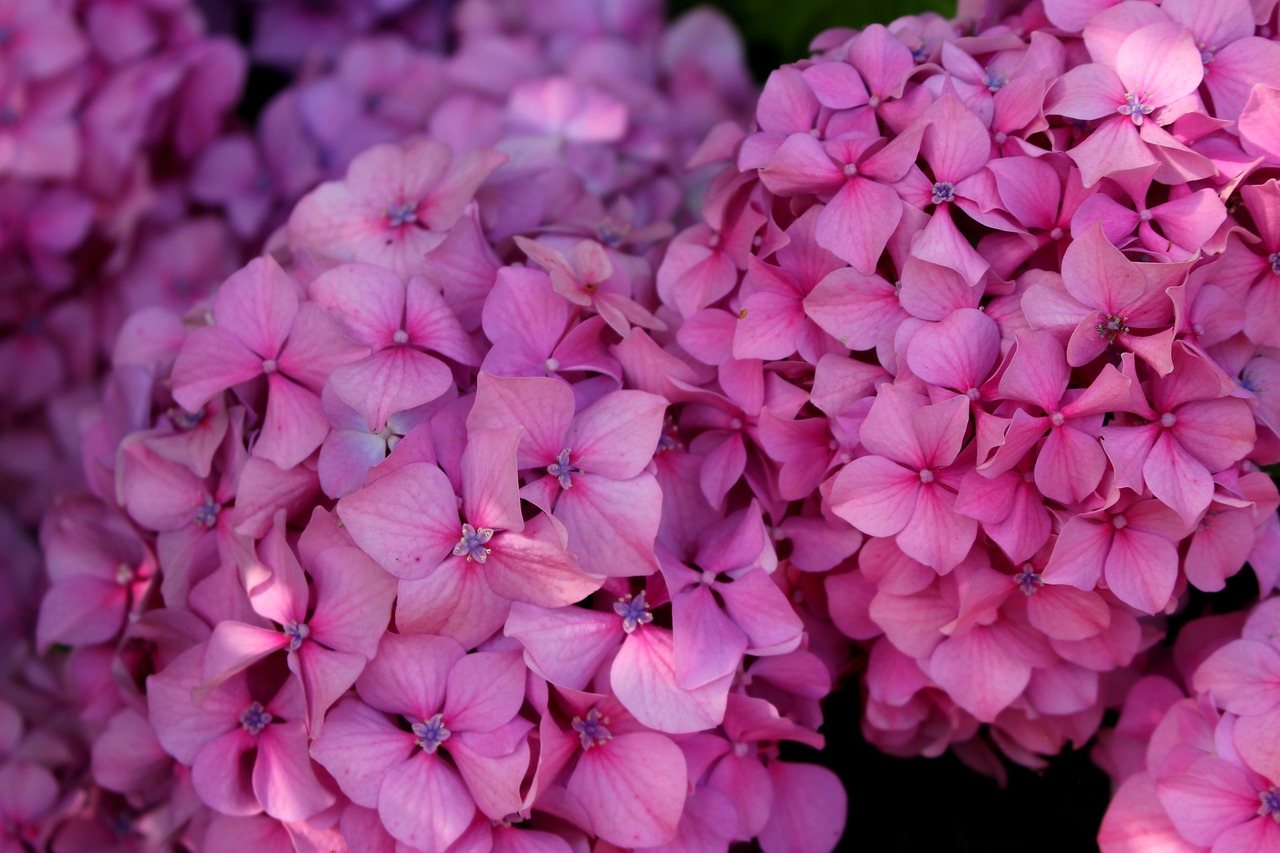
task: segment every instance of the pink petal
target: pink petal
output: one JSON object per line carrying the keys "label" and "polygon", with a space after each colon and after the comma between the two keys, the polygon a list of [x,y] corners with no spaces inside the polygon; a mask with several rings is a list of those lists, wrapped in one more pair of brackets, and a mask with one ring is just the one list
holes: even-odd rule
{"label": "pink petal", "polygon": [[504,630],[505,635],[516,639],[523,645],[532,670],[554,684],[576,690],[585,689],[605,659],[621,641],[623,634],[620,620],[615,615],[574,607],[551,610],[517,602],[512,604]]}
{"label": "pink petal", "polygon": [[460,644],[450,638],[420,634],[385,634],[382,639],[378,653],[364,670],[355,688],[364,702],[381,711],[425,720],[441,710],[444,705],[448,673],[465,652]]}
{"label": "pink petal", "polygon": [[214,301],[213,312],[218,325],[234,335],[260,358],[269,359],[276,357],[289,334],[299,307],[298,288],[281,266],[269,255],[264,255],[249,262],[245,267],[228,278],[219,288]]}
{"label": "pink petal", "polygon": [[172,379],[174,399],[188,411],[196,412],[214,395],[222,390],[252,379],[262,373],[262,359],[253,353],[231,333],[219,327],[202,327],[191,332],[184,341],[174,364]]}
{"label": "pink petal", "polygon": [[832,511],[866,534],[874,536],[892,536],[902,530],[912,518],[922,486],[918,474],[877,455],[852,460],[837,476],[830,497]]}
{"label": "pink petal", "polygon": [[479,375],[476,402],[468,419],[469,428],[492,428],[506,426],[519,426],[525,430],[520,442],[518,461],[519,468],[544,467],[554,462],[564,446],[575,408],[572,390],[567,384],[557,379],[539,377],[517,378],[501,378],[483,372]]}
{"label": "pink petal", "polygon": [[272,462],[282,469],[290,469],[297,465],[319,447],[329,432],[329,425],[318,397],[310,391],[296,384],[277,372],[268,376],[268,393],[267,410],[254,451],[255,455]]}
{"label": "pink petal", "polygon": [[373,348],[380,349],[391,346],[393,333],[401,327],[405,303],[405,286],[398,276],[385,268],[368,264],[346,264],[324,272],[307,287],[311,299],[330,311],[347,334]]}
{"label": "pink petal", "polygon": [[1208,756],[1195,762],[1188,770],[1162,778],[1157,785],[1157,792],[1161,803],[1181,835],[1192,843],[1209,846],[1226,830],[1253,817],[1256,813],[1259,800],[1243,769],[1234,766],[1219,758]]}
{"label": "pink petal", "polygon": [[959,309],[937,324],[926,325],[914,335],[907,356],[907,364],[918,377],[931,384],[956,390],[964,393],[979,387],[988,376],[1000,352],[1000,332],[995,322],[984,312],[974,309]]}
{"label": "pink petal", "polygon": [[928,670],[931,677],[953,697],[958,705],[973,714],[980,721],[990,722],[1022,693],[1031,677],[1031,664],[1007,651],[988,628],[980,626],[962,636],[945,640],[937,647],[929,661]]}
{"label": "pink petal", "polygon": [[847,181],[819,215],[815,235],[818,244],[849,263],[858,272],[864,275],[873,275],[883,252],[902,217],[901,204],[895,192],[883,184],[864,178],[854,178]]}
{"label": "pink petal", "polygon": [[1154,614],[1168,606],[1177,578],[1178,557],[1176,547],[1165,537],[1129,528],[1117,531],[1106,559],[1105,574],[1107,585],[1119,599],[1145,613]]}
{"label": "pink petal", "polygon": [[236,728],[208,742],[195,755],[191,772],[191,784],[202,802],[222,813],[235,816],[245,816],[259,813],[262,808],[254,792],[250,767],[243,758],[244,754],[258,748],[258,740],[242,728]]}
{"label": "pink petal", "polygon": [[417,751],[411,759],[393,768],[385,777],[379,794],[378,811],[388,832],[403,843],[430,853],[442,853],[465,832],[475,813],[475,804],[457,772],[438,756]]}
{"label": "pink petal", "polygon": [[555,506],[555,515],[564,525],[569,534],[568,547],[586,570],[599,575],[629,577],[649,575],[658,567],[653,549],[661,518],[662,492],[653,476],[646,472],[624,482],[590,474],[574,476],[571,489],[561,491]]}
{"label": "pink petal", "polygon": [[383,567],[399,578],[421,578],[435,570],[449,555],[461,535],[461,523],[458,519],[456,497],[446,475],[435,464],[413,463],[387,475],[339,501],[336,511],[357,544]]}
{"label": "pink petal", "polygon": [[1088,591],[1093,589],[1101,578],[1104,564],[1112,543],[1112,527],[1108,524],[1100,524],[1075,516],[1067,521],[1060,532],[1049,561],[1042,575],[1046,583],[1064,584]]}
{"label": "pink petal", "polygon": [[392,346],[361,360],[338,367],[329,375],[332,386],[339,398],[363,415],[371,432],[380,432],[390,415],[426,404],[440,397],[453,385],[452,372],[442,361],[409,347]]}
{"label": "pink petal", "polygon": [[1280,653],[1268,643],[1243,639],[1228,643],[1217,650],[1204,661],[1194,674],[1193,683],[1197,691],[1207,691],[1212,693],[1216,704],[1229,712],[1244,716],[1255,716],[1269,711],[1280,704]]}
{"label": "pink petal", "polygon": [[451,739],[447,748],[479,810],[491,821],[500,821],[519,811],[522,803],[520,788],[530,764],[531,751],[525,734],[533,725],[519,717],[509,723],[510,731],[520,733],[519,743],[512,749],[500,755],[492,754],[495,750],[479,736],[464,732]]}
{"label": "pink petal", "polygon": [[746,635],[721,609],[708,588],[699,584],[686,591],[675,594],[672,599],[672,617],[674,654],[673,659],[677,686],[687,690],[696,689],[735,672],[749,644]]}
{"label": "pink petal", "polygon": [[565,441],[573,453],[572,458],[586,471],[616,480],[625,480],[639,475],[652,457],[660,437],[667,402],[664,398],[641,391],[624,390],[607,394],[575,416]]}
{"label": "pink petal", "polygon": [[506,532],[492,540],[493,550],[485,564],[486,572],[484,576],[496,594],[511,601],[518,601],[550,607],[558,607],[578,601],[600,588],[604,578],[586,574],[578,565],[577,560],[560,545],[547,539]]}
{"label": "pink petal", "polygon": [[303,723],[291,721],[267,726],[258,739],[258,757],[253,770],[253,789],[267,814],[280,820],[288,822],[305,820],[333,804],[337,798],[320,783],[316,776],[309,752],[309,741]]}
{"label": "pink petal", "polygon": [[453,639],[469,648],[480,644],[500,629],[507,616],[510,602],[493,591],[485,575],[486,567],[459,559],[448,559],[432,574],[420,580],[401,580],[396,607],[396,626],[402,632],[439,634]]}
{"label": "pink petal", "polygon": [[1204,66],[1192,35],[1178,23],[1168,22],[1143,27],[1125,38],[1116,56],[1116,70],[1127,91],[1141,92],[1152,105],[1167,105],[1195,91],[1203,78]]}
{"label": "pink petal", "polygon": [[525,668],[519,652],[481,652],[463,657],[454,664],[447,679],[446,701],[443,712],[452,731],[490,732],[510,722],[519,711],[524,699]]}
{"label": "pink petal", "polygon": [[330,547],[319,552],[313,560],[310,570],[314,583],[316,597],[314,612],[308,622],[313,637],[331,648],[358,653],[366,658],[374,657],[381,635],[386,631],[390,618],[391,606],[396,594],[396,581],[358,549],[347,547]]}
{"label": "pink petal", "polygon": [[675,837],[685,803],[687,788],[686,765],[683,753],[670,739],[654,733],[641,732],[620,735],[583,753],[567,784],[567,789],[582,805],[590,818],[592,830],[604,841],[624,847],[648,847],[668,842]]}
{"label": "pink petal", "polygon": [[348,699],[336,705],[327,713],[322,734],[312,743],[311,754],[335,779],[343,792],[356,804],[369,808],[376,808],[379,790],[383,779],[390,769],[405,760],[414,750],[414,735],[396,727],[386,716],[355,699]]}
{"label": "pink petal", "polygon": [[763,853],[826,853],[837,848],[845,828],[847,809],[847,797],[838,777],[829,769],[815,765],[780,761],[770,762],[768,769],[774,795],[768,820],[760,832],[759,840]]}
{"label": "pink petal", "polygon": [[525,526],[520,510],[517,462],[517,447],[521,439],[521,430],[512,426],[493,429],[468,429],[468,442],[461,456],[463,496],[463,511],[468,521],[475,527],[519,531]]}
{"label": "pink petal", "polygon": [[732,673],[692,690],[684,690],[677,685],[673,641],[670,631],[646,625],[628,636],[615,659],[610,675],[611,684],[618,699],[642,724],[659,731],[682,733],[699,731],[718,725],[723,719],[728,688],[733,677]]}

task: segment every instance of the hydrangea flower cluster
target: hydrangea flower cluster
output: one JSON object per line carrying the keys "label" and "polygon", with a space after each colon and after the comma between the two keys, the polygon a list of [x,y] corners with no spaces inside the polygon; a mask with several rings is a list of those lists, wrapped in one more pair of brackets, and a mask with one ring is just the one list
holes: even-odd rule
{"label": "hydrangea flower cluster", "polygon": [[[119,338],[101,416],[84,435],[85,467],[94,498],[64,499],[46,517],[41,531],[51,583],[34,630],[39,651],[70,648],[96,704],[91,794],[66,806],[66,829],[40,829],[70,850],[81,822],[106,827],[118,846],[141,834],[211,851],[253,843],[273,849],[348,849],[351,838],[381,850],[566,849],[591,839],[620,847],[714,850],[755,838],[766,851],[832,850],[844,825],[845,795],[831,770],[779,759],[781,742],[821,746],[819,701],[830,689],[840,657],[813,651],[758,501],[709,501],[696,486],[705,461],[685,441],[716,431],[678,422],[664,383],[674,375],[696,398],[711,373],[663,349],[670,338],[654,290],[656,248],[685,192],[664,158],[630,177],[628,109],[598,96],[565,104],[564,118],[584,132],[526,128],[506,146],[453,146],[428,136],[372,146],[353,159],[344,179],[324,183],[297,204],[272,253],[253,260],[186,316],[158,307],[132,315]],[[539,92],[555,102],[567,91],[555,81]],[[12,823],[27,833],[35,816],[24,813]]]}
{"label": "hydrangea flower cluster", "polygon": [[193,165],[226,128],[229,112],[240,97],[246,64],[243,50],[230,39],[208,36],[193,2],[122,2],[118,0],[11,0],[0,5],[0,426],[0,488],[5,504],[29,524],[37,521],[53,489],[77,484],[76,409],[98,393],[89,383],[99,376],[120,323],[129,311],[163,302],[178,310],[207,293],[243,260],[232,234],[217,218],[203,214],[186,192]]}
{"label": "hydrangea flower cluster", "polygon": [[1213,850],[1271,850],[1280,845],[1280,775],[1275,736],[1276,715],[1280,712],[1275,673],[1280,657],[1275,641],[1280,634],[1280,599],[1270,598],[1248,612],[1200,619],[1185,626],[1174,651],[1173,676],[1149,674],[1130,689],[1119,721],[1100,745],[1097,757],[1118,785],[1098,839],[1104,853],[1134,853],[1155,850],[1195,853]]}
{"label": "hydrangea flower cluster", "polygon": [[717,374],[721,430],[690,445],[706,456],[701,486],[713,505],[749,490],[769,522],[791,541],[793,563],[821,575],[825,610],[842,632],[866,646],[864,736],[893,755],[936,755],[951,747],[980,769],[1001,773],[990,747],[1034,768],[1068,743],[1083,745],[1100,725],[1108,676],[1157,639],[1157,614],[1175,612],[1187,587],[1215,592],[1249,560],[1264,592],[1277,584],[1277,490],[1259,466],[1277,462],[1275,391],[1280,185],[1263,171],[1277,166],[1273,116],[1280,79],[1280,46],[1266,38],[1275,5],[1236,1],[1088,4],[1049,1],[1010,13],[974,3],[963,29],[931,15],[817,37],[814,57],[772,72],[748,134],[709,142],[734,165],[713,184],[701,223],[675,236],[657,276],[658,293],[679,318],[677,346]]}
{"label": "hydrangea flower cluster", "polygon": [[[296,23],[258,53],[299,75],[264,111],[255,133],[221,138],[192,156],[191,197],[222,212],[238,239],[268,245],[206,299],[150,299],[122,325],[100,410],[79,436],[90,495],[63,497],[40,525],[48,587],[32,631],[43,663],[0,670],[21,700],[0,706],[0,824],[13,840],[71,850],[175,843],[196,849],[383,850],[722,849],[754,840],[765,852],[833,850],[844,827],[845,795],[829,769],[791,760],[797,746],[822,748],[822,701],[837,680],[857,671],[866,740],[896,756],[956,754],[980,772],[1001,776],[1004,756],[1032,768],[1096,735],[1107,708],[1124,708],[1096,755],[1122,784],[1102,840],[1135,853],[1155,835],[1176,849],[1241,849],[1278,842],[1274,608],[1184,625],[1171,658],[1158,645],[1192,589],[1214,594],[1249,564],[1264,598],[1280,581],[1280,494],[1265,468],[1280,461],[1280,137],[1280,51],[1275,0],[962,2],[958,24],[930,15],[817,36],[811,57],[772,72],[746,128],[734,120],[749,90],[736,37],[719,16],[697,11],[667,27],[651,0],[279,3],[258,10]],[[453,39],[379,31],[386,22],[451,14]],[[173,236],[155,242],[154,264],[217,265]],[[19,568],[4,583],[29,596],[33,572]],[[46,709],[73,708],[65,729]]]}

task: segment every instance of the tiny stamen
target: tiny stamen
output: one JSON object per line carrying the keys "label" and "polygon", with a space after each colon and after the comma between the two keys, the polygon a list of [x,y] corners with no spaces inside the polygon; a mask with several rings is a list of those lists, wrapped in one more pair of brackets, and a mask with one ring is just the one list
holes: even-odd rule
{"label": "tiny stamen", "polygon": [[1034,571],[1033,567],[1030,563],[1023,565],[1022,569],[1013,579],[1023,593],[1028,597],[1039,591],[1044,583],[1040,574]]}
{"label": "tiny stamen", "polygon": [[416,211],[417,203],[405,200],[393,205],[389,205],[384,211],[384,215],[388,218],[390,226],[397,227],[417,221]]}
{"label": "tiny stamen", "polygon": [[550,475],[556,477],[562,489],[569,489],[573,486],[571,475],[584,473],[579,469],[573,468],[570,463],[570,449],[566,448],[560,451],[555,462],[548,466],[547,471]]}
{"label": "tiny stamen", "polygon": [[1152,113],[1154,108],[1146,102],[1145,96],[1131,91],[1126,94],[1126,102],[1116,109],[1119,114],[1130,116],[1134,124],[1139,126],[1143,124],[1144,118]]}
{"label": "tiny stamen", "polygon": [[290,639],[288,647],[289,651],[296,651],[309,636],[310,632],[308,625],[294,621],[283,627],[284,632]]}
{"label": "tiny stamen", "polygon": [[1098,317],[1100,322],[1095,327],[1095,331],[1110,344],[1114,343],[1116,336],[1128,334],[1130,330],[1127,324],[1127,318],[1115,315],[1105,314],[1099,312]]}
{"label": "tiny stamen", "polygon": [[464,523],[460,540],[451,553],[456,556],[464,556],[467,561],[473,561],[483,564],[491,552],[490,548],[486,546],[494,534],[494,530],[489,528],[476,529],[472,525]]}
{"label": "tiny stamen", "polygon": [[633,596],[629,594],[619,599],[614,605],[615,613],[622,617],[624,632],[631,635],[639,626],[652,622],[654,617],[648,610],[648,605],[645,599],[645,591]]}
{"label": "tiny stamen", "polygon": [[948,181],[934,182],[932,190],[932,202],[935,204],[947,203],[953,201],[955,197],[955,187],[953,183]]}
{"label": "tiny stamen", "polygon": [[587,714],[585,719],[575,716],[571,722],[572,729],[579,734],[582,747],[585,750],[602,744],[611,739],[612,735],[606,727],[610,719],[601,716],[600,712],[593,707]]}
{"label": "tiny stamen", "polygon": [[411,725],[411,731],[416,736],[415,744],[430,754],[434,754],[442,743],[451,736],[450,730],[444,726],[442,713],[438,713],[428,719]]}
{"label": "tiny stamen", "polygon": [[241,726],[250,734],[256,736],[273,720],[272,714],[265,710],[261,703],[254,701],[242,713],[239,718]]}

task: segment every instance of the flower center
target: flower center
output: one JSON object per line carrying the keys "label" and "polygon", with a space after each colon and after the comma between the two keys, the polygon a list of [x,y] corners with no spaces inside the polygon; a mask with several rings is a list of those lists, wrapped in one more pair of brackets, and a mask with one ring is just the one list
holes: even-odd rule
{"label": "flower center", "polygon": [[397,204],[388,205],[383,214],[387,217],[390,227],[397,227],[417,221],[416,211],[417,203],[405,200]]}
{"label": "flower center", "polygon": [[1280,252],[1276,252],[1271,254],[1268,259],[1271,271],[1273,275],[1280,276]]}
{"label": "flower center", "polygon": [[1117,515],[1112,518],[1113,527],[1118,530],[1123,529],[1127,526],[1127,518],[1123,515]]}
{"label": "flower center", "polygon": [[127,563],[120,563],[117,568],[116,575],[116,579],[117,583],[123,586],[127,585],[131,583],[134,575],[133,570]]}
{"label": "flower center", "polygon": [[1280,824],[1280,790],[1275,786],[1271,786],[1268,790],[1259,793],[1259,797],[1261,804],[1256,813],[1261,816],[1269,816]]}
{"label": "flower center", "polygon": [[1112,344],[1118,335],[1128,334],[1127,318],[1110,314],[1104,314],[1098,313],[1099,323],[1095,326],[1095,330],[1101,338],[1105,339]]}
{"label": "flower center", "polygon": [[240,715],[240,724],[250,734],[256,736],[273,720],[272,714],[265,710],[261,703],[254,701]]}
{"label": "flower center", "polygon": [[467,561],[473,561],[483,564],[492,550],[486,546],[494,534],[494,530],[489,528],[476,529],[472,525],[464,523],[462,527],[462,536],[451,553],[456,556],[464,556]]}
{"label": "flower center", "polygon": [[654,617],[649,611],[643,590],[635,596],[627,595],[619,599],[614,605],[615,613],[622,617],[624,632],[631,635],[639,626],[652,622]]}
{"label": "flower center", "polygon": [[309,636],[310,632],[308,625],[294,621],[283,627],[284,632],[289,638],[289,651],[296,651]]}
{"label": "flower center", "polygon": [[571,475],[584,473],[579,469],[573,468],[570,463],[570,450],[566,448],[560,451],[555,462],[548,466],[547,471],[550,475],[556,477],[562,489],[571,488],[572,484]]}
{"label": "flower center", "polygon": [[1154,108],[1146,101],[1145,95],[1131,91],[1125,94],[1126,101],[1116,109],[1119,114],[1130,116],[1135,125],[1142,125],[1144,118],[1152,113]]}
{"label": "flower center", "polygon": [[1041,575],[1035,571],[1032,565],[1028,563],[1023,566],[1021,571],[1013,578],[1015,582],[1023,593],[1028,597],[1037,592],[1043,585],[1043,581]]}
{"label": "flower center", "polygon": [[1197,42],[1197,47],[1199,48],[1202,64],[1207,65],[1215,61],[1217,46],[1208,46],[1201,42]]}
{"label": "flower center", "polygon": [[997,131],[993,133],[993,139],[997,145],[1002,145],[1008,140],[1008,135],[1002,131]]}
{"label": "flower center", "polygon": [[1065,423],[1065,416],[1060,412],[1055,412],[1050,415],[1050,421],[1051,425],[1056,427],[1061,426]]}
{"label": "flower center", "polygon": [[955,197],[955,187],[953,183],[948,181],[941,181],[933,183],[932,194],[932,202],[935,204],[947,203],[953,201]]}
{"label": "flower center", "polygon": [[559,370],[560,365],[559,361],[553,357],[549,357],[545,361],[543,365],[544,370],[548,373],[554,373]]}
{"label": "flower center", "polygon": [[169,410],[169,415],[174,425],[184,430],[189,430],[195,427],[203,420],[204,414],[204,408],[202,407],[193,413],[186,411],[175,406]]}
{"label": "flower center", "polygon": [[988,67],[985,70],[985,74],[982,83],[991,93],[995,93],[1004,87],[1009,82],[1009,78],[1007,74],[1001,70]]}
{"label": "flower center", "polygon": [[397,329],[394,333],[392,337],[393,342],[397,344],[406,344],[409,340],[409,335],[407,331],[403,329]]}
{"label": "flower center", "polygon": [[216,503],[212,497],[206,496],[203,504],[196,508],[193,512],[194,521],[199,524],[211,529],[215,525],[221,508],[220,504]]}
{"label": "flower center", "polygon": [[929,469],[923,469],[919,471],[919,478],[922,484],[929,484],[935,481],[935,477],[934,472]]}
{"label": "flower center", "polygon": [[1167,412],[1162,414],[1159,421],[1162,427],[1169,428],[1175,425],[1177,421],[1177,418],[1175,414],[1171,412]]}
{"label": "flower center", "polygon": [[262,369],[265,374],[272,374],[278,370],[278,364],[276,360],[271,358],[262,360]]}
{"label": "flower center", "polygon": [[857,165],[854,163],[848,163],[843,168],[843,174],[847,177],[855,177],[858,173]]}
{"label": "flower center", "polygon": [[412,724],[411,729],[416,738],[415,743],[430,754],[434,754],[442,743],[451,736],[450,730],[444,726],[442,713],[438,713],[430,718],[421,722]]}
{"label": "flower center", "polygon": [[597,709],[593,708],[587,714],[585,718],[574,717],[571,723],[572,729],[579,734],[582,747],[585,750],[602,744],[611,739],[612,735],[605,726],[609,721],[608,717],[603,717]]}
{"label": "flower center", "polygon": [[1051,239],[1056,241],[1060,240],[1064,237],[1065,231],[1060,227],[1056,227],[1051,230],[1049,235]]}

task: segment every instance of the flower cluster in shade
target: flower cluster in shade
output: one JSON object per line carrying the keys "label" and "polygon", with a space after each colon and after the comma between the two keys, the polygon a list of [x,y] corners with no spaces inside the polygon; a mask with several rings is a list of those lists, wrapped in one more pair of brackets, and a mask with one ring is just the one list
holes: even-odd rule
{"label": "flower cluster in shade", "polygon": [[[812,57],[773,72],[746,128],[733,120],[747,90],[737,39],[718,16],[698,11],[665,28],[653,2],[463,0],[443,40],[428,3],[281,2],[255,11],[293,23],[253,47],[261,60],[304,72],[265,109],[255,133],[218,139],[199,156],[189,193],[269,251],[227,277],[210,300],[146,309],[124,321],[98,414],[80,436],[89,495],[63,497],[40,526],[47,579],[34,639],[46,665],[0,669],[21,700],[0,706],[0,826],[18,840],[66,849],[141,849],[158,839],[200,849],[343,850],[357,837],[376,850],[722,849],[753,839],[767,852],[832,850],[844,826],[845,796],[830,770],[788,759],[795,745],[823,746],[821,701],[841,677],[863,693],[863,737],[895,756],[956,754],[980,772],[1003,774],[1002,756],[1034,768],[1097,734],[1106,709],[1127,705],[1097,754],[1122,784],[1101,837],[1136,853],[1148,832],[1187,850],[1242,850],[1276,841],[1280,800],[1274,751],[1275,609],[1185,626],[1170,665],[1158,650],[1168,618],[1250,566],[1264,597],[1280,581],[1280,495],[1265,468],[1280,461],[1280,56],[1275,0],[962,2],[958,24],[930,14],[816,37]],[[9,585],[31,596],[35,558],[20,545]],[[46,709],[69,702],[83,729],[73,745]],[[386,28],[419,10],[425,25],[409,37]]]}
{"label": "flower cluster in shade", "polygon": [[0,501],[25,524],[35,524],[55,489],[72,487],[80,481],[77,444],[78,411],[101,394],[97,386],[119,325],[130,311],[158,303],[184,310],[243,262],[247,247],[189,192],[194,166],[228,130],[247,70],[245,51],[232,39],[208,35],[193,0],[161,3],[139,0],[8,0],[0,4],[0,430]]}
{"label": "flower cluster in shade", "polygon": [[965,3],[962,27],[932,15],[817,36],[812,57],[771,73],[747,133],[712,135],[702,153],[733,164],[712,184],[701,223],[674,236],[656,280],[659,297],[679,317],[675,346],[718,376],[699,392],[715,430],[690,441],[706,458],[700,486],[713,504],[748,491],[787,542],[791,562],[806,569],[806,599],[866,653],[862,734],[890,754],[933,756],[950,748],[977,769],[1000,776],[1000,754],[1036,769],[1066,745],[1083,746],[1127,682],[1122,674],[1195,589],[1214,593],[1249,562],[1265,595],[1280,577],[1278,495],[1266,467],[1279,455],[1280,193],[1276,110],[1280,103],[1280,45],[1270,40],[1276,4],[1241,1],[1050,3]]}
{"label": "flower cluster in shade", "polygon": [[[27,670],[9,674],[15,690],[57,696],[72,709],[89,769],[27,750],[48,721],[35,700],[0,707],[0,824],[13,840],[51,844],[58,850],[149,849],[158,842],[202,850],[541,850],[601,849],[718,850],[752,839],[768,852],[833,850],[844,826],[845,794],[830,769],[782,758],[788,744],[823,746],[821,706],[847,654],[847,642],[800,600],[801,571],[779,556],[779,531],[745,489],[708,496],[699,484],[714,463],[695,444],[717,438],[715,372],[681,354],[655,286],[662,246],[707,182],[678,168],[713,121],[732,114],[743,74],[735,35],[706,13],[666,31],[643,3],[630,30],[557,43],[580,67],[614,75],[611,82],[522,75],[509,108],[496,108],[487,141],[408,133],[354,155],[345,174],[302,197],[266,252],[226,278],[213,296],[181,311],[152,306],[124,321],[99,411],[81,436],[88,494],[62,496],[45,515],[40,532],[48,583],[34,631],[36,649],[60,674],[26,688]],[[677,109],[652,81],[684,79],[680,95],[709,102],[684,130],[656,118]]]}
{"label": "flower cluster in shade", "polygon": [[1280,762],[1275,735],[1280,699],[1276,686],[1280,663],[1280,598],[1272,597],[1246,611],[1200,618],[1184,625],[1169,659],[1161,661],[1129,688],[1115,727],[1106,729],[1095,750],[1095,760],[1111,775],[1115,790],[1098,838],[1102,853],[1260,851],[1280,848]]}

